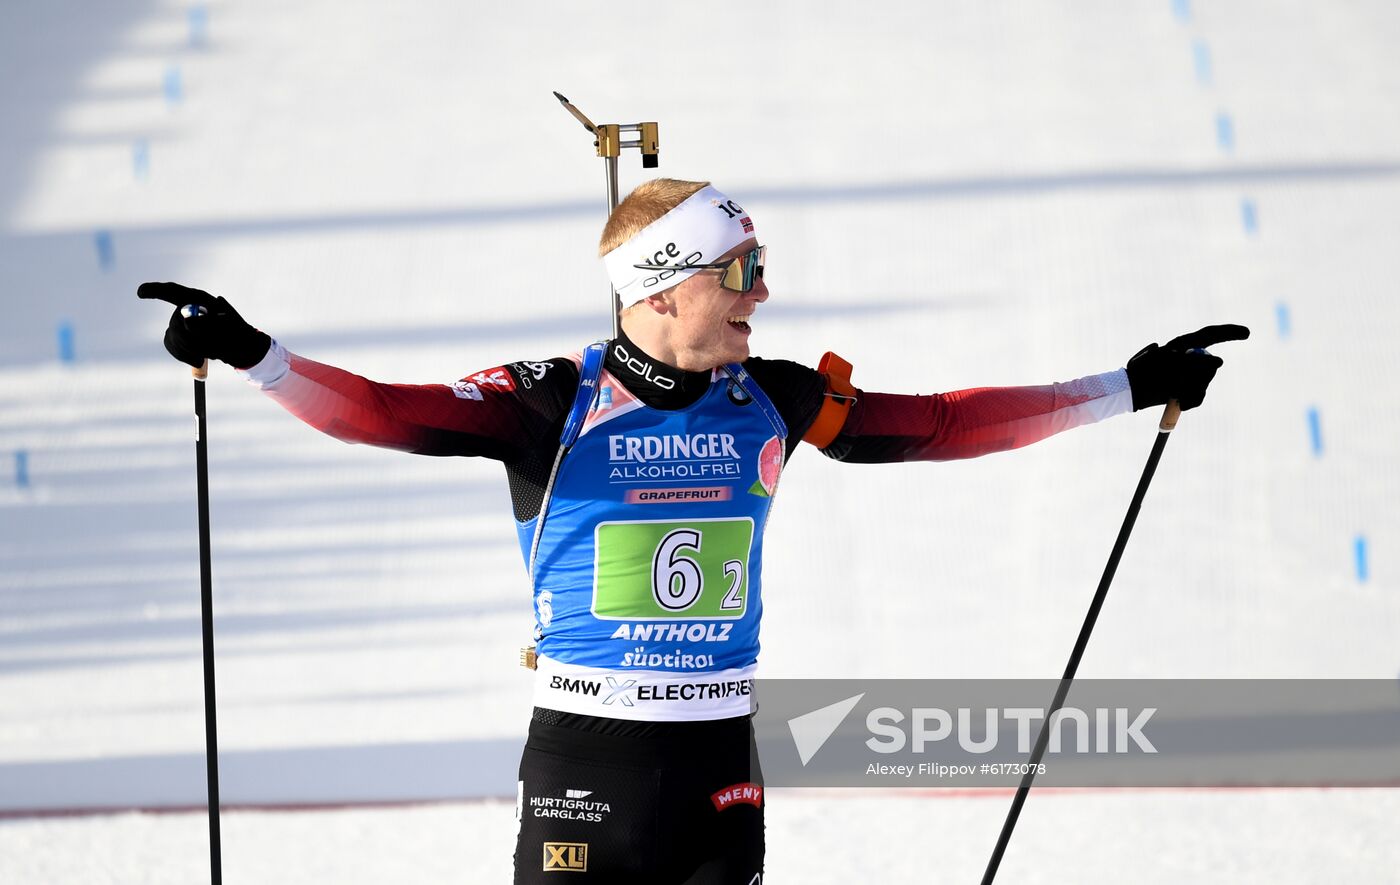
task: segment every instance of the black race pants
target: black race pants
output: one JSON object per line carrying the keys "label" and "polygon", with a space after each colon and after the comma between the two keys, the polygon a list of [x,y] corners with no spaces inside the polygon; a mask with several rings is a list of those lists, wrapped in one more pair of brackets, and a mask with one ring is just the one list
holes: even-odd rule
{"label": "black race pants", "polygon": [[537,709],[521,761],[518,808],[520,827],[515,856],[515,883],[691,885],[761,885],[764,845],[762,778],[754,749],[752,725],[748,717],[706,722],[642,723],[573,715]]}

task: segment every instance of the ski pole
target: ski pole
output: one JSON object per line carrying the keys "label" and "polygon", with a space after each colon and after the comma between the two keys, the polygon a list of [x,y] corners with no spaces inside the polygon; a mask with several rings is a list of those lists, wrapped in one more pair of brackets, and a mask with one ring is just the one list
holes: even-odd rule
{"label": "ski pole", "polygon": [[[207,790],[207,806],[209,833],[211,880],[214,885],[222,885],[219,782],[212,606],[212,570],[211,563],[205,382],[208,370],[208,360],[203,365],[192,369],[196,423],[196,455],[198,523],[201,581],[201,607]],[[187,317],[205,313],[205,308],[195,305],[186,305],[180,312]]]}
{"label": "ski pole", "polygon": [[[554,90],[554,95],[568,112],[595,138],[594,143],[598,157],[604,159],[609,216],[618,204],[618,159],[622,149],[635,147],[641,151],[643,168],[656,168],[659,161],[658,125],[655,121],[631,124],[595,124],[580,111],[563,95]],[[611,288],[610,308],[613,319],[612,337],[620,335],[620,321],[621,305],[616,290]],[[620,140],[622,133],[637,133],[637,138],[625,141]]]}
{"label": "ski pole", "polygon": [[1180,415],[1179,403],[1174,399],[1167,404],[1159,425],[1159,431],[1086,616],[1057,690],[1040,728],[1027,770],[1018,787],[981,881],[983,885],[991,885],[1035,776],[1035,772],[1047,748],[1055,713],[1062,708],[1081,659],[1150,483],[1167,441]]}

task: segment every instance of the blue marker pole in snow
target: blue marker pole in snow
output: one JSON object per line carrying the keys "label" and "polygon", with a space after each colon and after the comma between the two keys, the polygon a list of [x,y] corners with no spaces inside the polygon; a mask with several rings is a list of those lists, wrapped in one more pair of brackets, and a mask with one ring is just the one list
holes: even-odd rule
{"label": "blue marker pole in snow", "polygon": [[1216,118],[1216,134],[1218,147],[1227,153],[1234,151],[1235,143],[1234,128],[1232,118],[1224,112],[1220,112]]}
{"label": "blue marker pole in snow", "polygon": [[207,44],[208,15],[206,7],[198,5],[188,9],[187,17],[189,32],[188,39],[190,48],[204,48]]}
{"label": "blue marker pole in snow", "polygon": [[1203,86],[1210,86],[1212,79],[1212,64],[1210,52],[1208,45],[1204,40],[1196,40],[1192,46],[1193,66],[1198,83]]}
{"label": "blue marker pole in snow", "polygon": [[94,232],[93,240],[99,266],[103,271],[110,270],[114,264],[115,260],[113,236],[110,230],[104,229],[99,229]]}
{"label": "blue marker pole in snow", "polygon": [[1306,414],[1308,425],[1311,450],[1315,457],[1321,457],[1323,453],[1323,443],[1319,409],[1310,406]]}
{"label": "blue marker pole in snow", "polygon": [[21,449],[14,452],[15,480],[16,487],[21,488],[28,488],[30,484],[28,468],[28,451]]}
{"label": "blue marker pole in snow", "polygon": [[1256,202],[1252,199],[1244,197],[1241,201],[1241,221],[1245,233],[1252,235],[1258,233],[1258,216]]}
{"label": "blue marker pole in snow", "polygon": [[133,175],[136,180],[144,180],[148,178],[149,172],[149,141],[144,138],[139,138],[133,144],[132,153]]}
{"label": "blue marker pole in snow", "polygon": [[172,107],[181,103],[183,96],[183,89],[181,71],[180,66],[172,64],[166,70],[163,81],[163,91],[167,104]]}
{"label": "blue marker pole in snow", "polygon": [[65,320],[58,325],[56,334],[58,355],[61,362],[68,364],[75,362],[74,329],[71,322]]}

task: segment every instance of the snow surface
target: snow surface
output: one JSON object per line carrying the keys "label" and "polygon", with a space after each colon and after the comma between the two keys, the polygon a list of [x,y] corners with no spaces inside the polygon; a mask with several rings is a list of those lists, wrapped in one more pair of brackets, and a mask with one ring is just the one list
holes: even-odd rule
{"label": "snow surface", "polygon": [[[592,251],[602,215],[601,171],[586,137],[548,94],[558,88],[597,120],[660,120],[663,175],[712,179],[750,209],[772,250],[771,299],[755,317],[754,351],[813,364],[829,348],[853,361],[858,386],[904,393],[1061,380],[1119,367],[1143,344],[1216,322],[1246,322],[1255,338],[1218,349],[1228,366],[1169,447],[1081,669],[1082,677],[1395,677],[1400,668],[1400,470],[1396,470],[1400,159],[1400,7],[1388,2],[771,3],[698,6],[540,4],[16,0],[0,6],[0,565],[0,813],[194,806],[204,799],[189,376],[158,347],[165,313],[133,298],[139,281],[172,278],[222,295],[293,350],[385,381],[442,382],[513,359],[554,357],[606,332],[605,279]],[[504,881],[513,847],[513,769],[529,712],[528,674],[513,664],[531,621],[499,466],[348,447],[307,430],[218,366],[209,385],[223,798],[247,806],[460,800],[426,807],[226,814],[228,881]],[[768,535],[764,676],[1057,676],[1151,443],[1153,418],[1136,414],[972,463],[849,466],[800,451],[786,474]],[[1037,794],[1026,807],[1000,879],[1009,882],[1397,882],[1396,790]],[[774,881],[975,880],[1004,815],[1006,799],[774,792],[768,818]],[[205,849],[201,814],[32,818],[0,822],[0,882],[198,882]],[[206,45],[191,46],[189,9],[207,10]],[[60,324],[72,323],[74,362],[57,358]],[[99,264],[98,232],[109,235],[113,262]],[[623,186],[641,178],[629,155]]]}
{"label": "snow surface", "polygon": [[[1137,791],[1083,795],[1037,793],[1029,799],[996,880],[1009,883],[1132,883],[1136,885],[1182,885],[1186,883],[1394,883],[1400,854],[1388,826],[1400,812],[1400,794],[1393,790],[1259,791],[1192,793]],[[355,885],[389,882],[510,882],[515,829],[513,801],[490,800],[423,807],[321,811],[226,812],[221,819],[226,882],[331,882]],[[825,795],[775,789],[767,813],[768,883],[978,882],[1006,810],[1007,793],[972,799],[909,798],[849,792]],[[158,885],[208,881],[207,824],[202,814],[125,814],[93,819],[27,819],[0,823],[0,876],[7,882],[148,883]]]}

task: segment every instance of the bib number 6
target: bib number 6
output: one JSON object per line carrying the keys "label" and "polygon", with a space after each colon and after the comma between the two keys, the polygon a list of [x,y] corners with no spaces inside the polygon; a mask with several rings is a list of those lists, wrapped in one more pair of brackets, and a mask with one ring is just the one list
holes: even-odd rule
{"label": "bib number 6", "polygon": [[693,529],[677,529],[664,536],[654,554],[652,564],[652,588],[655,601],[668,611],[679,611],[688,608],[698,600],[703,590],[703,575],[699,565],[694,559],[685,555],[681,551],[688,548],[700,553],[701,534]]}
{"label": "bib number 6", "polygon": [[[664,610],[678,612],[691,607],[699,600],[704,588],[704,576],[699,563],[683,551],[701,552],[702,536],[699,531],[688,528],[679,528],[667,533],[659,543],[652,559],[652,591],[655,600]],[[719,607],[722,611],[743,609],[744,564],[739,559],[724,562],[724,575],[731,582]]]}

